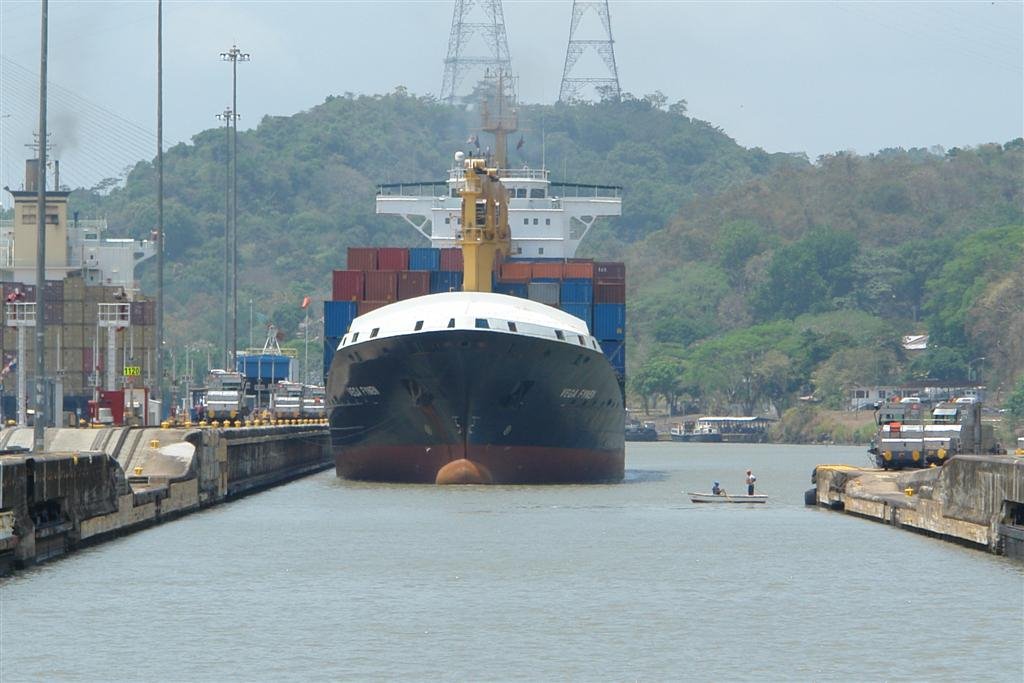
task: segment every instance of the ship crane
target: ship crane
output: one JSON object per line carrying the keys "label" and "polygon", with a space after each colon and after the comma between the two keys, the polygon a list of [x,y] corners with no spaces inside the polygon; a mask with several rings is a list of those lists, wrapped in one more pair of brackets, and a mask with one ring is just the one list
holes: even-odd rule
{"label": "ship crane", "polygon": [[[492,271],[510,251],[511,235],[508,223],[508,194],[499,178],[497,169],[487,168],[485,158],[464,158],[465,179],[464,186],[460,192],[462,200],[461,215],[461,231],[456,235],[463,253],[464,273],[463,291],[492,292]],[[462,156],[461,152],[455,155],[458,162]]]}

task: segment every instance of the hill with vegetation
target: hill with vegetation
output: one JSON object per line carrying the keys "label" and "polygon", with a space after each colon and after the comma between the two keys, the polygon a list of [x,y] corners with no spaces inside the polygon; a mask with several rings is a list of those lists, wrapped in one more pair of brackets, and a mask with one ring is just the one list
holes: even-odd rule
{"label": "hill with vegetation", "polygon": [[[687,116],[685,102],[670,104],[659,93],[596,104],[525,106],[519,111],[523,145],[511,153],[511,163],[551,169],[553,180],[623,185],[623,217],[599,223],[584,241],[579,256],[626,260],[629,265],[629,362],[632,392],[638,399],[711,409],[785,410],[803,395],[837,406],[852,384],[891,383],[914,378],[965,380],[969,369],[991,384],[1009,385],[1024,373],[1024,274],[1024,141],[949,150],[892,149],[865,157],[841,152],[816,159],[743,148],[713,125]],[[425,241],[400,219],[373,214],[377,183],[444,179],[454,151],[465,148],[478,126],[476,112],[398,90],[385,96],[329,96],[323,104],[289,117],[266,117],[255,129],[239,133],[239,332],[247,340],[252,299],[258,340],[264,323],[272,321],[294,339],[303,316],[302,297],[328,297],[331,269],[344,267],[347,246],[420,246]],[[211,129],[165,154],[165,216],[168,268],[168,343],[219,342],[227,140],[224,129]],[[156,224],[153,163],[140,161],[119,188],[74,191],[71,204],[84,217],[106,217],[119,232],[145,237]],[[914,357],[901,349],[900,336],[914,332],[931,334],[930,350]],[[144,287],[152,292],[153,263],[144,265]]]}

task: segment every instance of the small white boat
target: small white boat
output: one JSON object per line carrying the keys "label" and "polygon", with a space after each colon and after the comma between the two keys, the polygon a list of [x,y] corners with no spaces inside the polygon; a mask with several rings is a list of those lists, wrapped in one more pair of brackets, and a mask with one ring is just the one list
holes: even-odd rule
{"label": "small white boat", "polygon": [[736,495],[726,494],[718,495],[710,493],[705,493],[689,492],[688,495],[693,503],[746,503],[750,504],[757,503],[767,503],[768,496],[763,494],[747,495]]}

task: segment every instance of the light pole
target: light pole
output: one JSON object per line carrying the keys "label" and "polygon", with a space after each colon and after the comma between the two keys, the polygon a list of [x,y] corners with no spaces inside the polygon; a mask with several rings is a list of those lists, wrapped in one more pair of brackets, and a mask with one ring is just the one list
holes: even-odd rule
{"label": "light pole", "polygon": [[978,357],[969,361],[968,366],[968,381],[975,381],[976,377],[973,368],[974,364],[985,360],[985,357]]}
{"label": "light pole", "polygon": [[[48,45],[48,0],[42,0],[41,9],[40,75],[39,94],[39,134],[37,180],[37,232],[35,277],[37,304],[44,303],[46,227],[46,161],[47,129],[47,67]],[[44,424],[47,413],[45,406],[45,315],[37,315],[35,331],[35,395],[34,406],[35,410],[33,434],[33,452],[40,454],[44,451]],[[19,374],[25,373],[28,368],[18,367]]]}
{"label": "light pole", "polygon": [[231,232],[231,170],[230,147],[232,122],[237,116],[232,108],[228,107],[223,112],[216,115],[217,119],[224,120],[227,134],[226,159],[225,231],[224,256],[224,283],[223,312],[224,370],[231,370],[230,363],[229,303],[231,291],[230,278]]}
{"label": "light pole", "polygon": [[231,302],[231,353],[230,357],[231,365],[230,370],[235,371],[234,365],[237,352],[237,117],[237,63],[250,61],[250,54],[243,52],[234,44],[228,51],[220,54],[222,61],[231,61],[232,69],[232,110],[236,113],[232,126],[231,165],[232,173],[231,247],[231,279],[232,285]]}

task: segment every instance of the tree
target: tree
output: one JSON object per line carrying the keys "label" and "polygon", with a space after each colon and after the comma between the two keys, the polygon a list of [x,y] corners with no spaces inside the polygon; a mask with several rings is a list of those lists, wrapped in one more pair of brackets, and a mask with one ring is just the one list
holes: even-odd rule
{"label": "tree", "polygon": [[[685,369],[681,360],[664,356],[656,356],[648,359],[634,375],[632,381],[634,390],[643,397],[653,400],[656,406],[658,396],[664,397],[670,415],[675,414],[678,399],[683,390],[682,377]],[[644,412],[648,412],[648,402],[644,399]]]}

